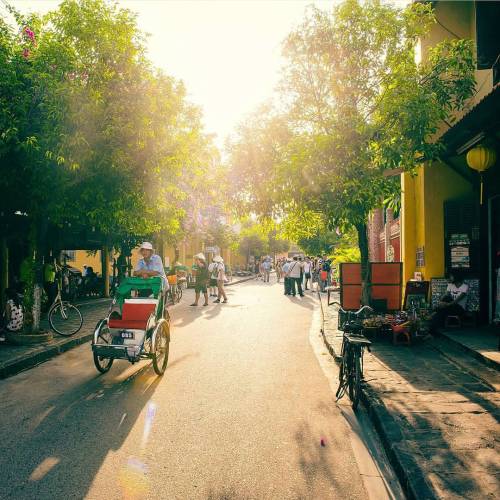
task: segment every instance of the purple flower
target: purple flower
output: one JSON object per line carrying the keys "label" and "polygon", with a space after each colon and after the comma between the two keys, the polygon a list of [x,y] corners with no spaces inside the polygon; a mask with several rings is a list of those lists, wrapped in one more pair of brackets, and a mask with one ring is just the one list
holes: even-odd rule
{"label": "purple flower", "polygon": [[34,32],[27,27],[24,28],[24,32],[33,42],[35,41],[35,37]]}

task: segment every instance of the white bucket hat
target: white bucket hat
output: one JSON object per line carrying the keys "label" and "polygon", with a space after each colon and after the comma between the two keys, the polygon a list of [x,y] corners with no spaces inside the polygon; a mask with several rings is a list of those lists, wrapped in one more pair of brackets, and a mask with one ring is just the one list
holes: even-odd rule
{"label": "white bucket hat", "polygon": [[140,249],[145,249],[153,251],[153,247],[151,243],[149,242],[143,242],[140,247]]}
{"label": "white bucket hat", "polygon": [[195,257],[193,258],[203,260],[205,261],[206,260],[204,255],[203,253],[199,253],[193,256]]}
{"label": "white bucket hat", "polygon": [[213,260],[214,262],[219,263],[223,263],[223,258],[219,255],[218,255],[213,258]]}

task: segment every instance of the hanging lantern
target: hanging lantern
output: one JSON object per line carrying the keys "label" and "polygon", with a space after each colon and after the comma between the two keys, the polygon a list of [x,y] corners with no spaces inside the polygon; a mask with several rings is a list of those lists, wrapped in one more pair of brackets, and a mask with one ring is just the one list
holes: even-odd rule
{"label": "hanging lantern", "polygon": [[495,164],[496,158],[496,154],[495,150],[481,145],[478,145],[472,149],[467,152],[466,158],[468,166],[473,169],[479,172],[480,178],[480,203],[482,206],[483,200],[483,181],[482,174],[490,167]]}

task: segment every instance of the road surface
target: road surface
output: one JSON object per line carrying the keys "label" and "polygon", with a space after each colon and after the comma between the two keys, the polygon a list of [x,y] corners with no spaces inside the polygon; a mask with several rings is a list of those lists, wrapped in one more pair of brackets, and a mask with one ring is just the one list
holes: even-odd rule
{"label": "road surface", "polygon": [[333,394],[336,369],[319,338],[319,310],[316,296],[310,293],[304,299],[284,297],[280,285],[253,281],[228,288],[229,303],[195,308],[190,306],[192,291],[187,291],[183,302],[172,309],[173,327],[169,365],[163,378],[157,377],[147,361],[134,366],[118,360],[107,375],[97,375],[88,343],[24,373],[0,382],[0,424],[2,440],[0,498],[25,499],[266,499],[331,499],[402,498],[365,417],[355,418],[347,403],[337,406]]}

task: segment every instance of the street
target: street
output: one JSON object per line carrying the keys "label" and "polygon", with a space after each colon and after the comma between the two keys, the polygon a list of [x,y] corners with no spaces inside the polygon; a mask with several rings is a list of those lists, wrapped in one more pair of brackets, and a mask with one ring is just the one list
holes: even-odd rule
{"label": "street", "polygon": [[193,290],[187,290],[183,302],[172,309],[173,326],[169,365],[163,379],[156,376],[147,361],[135,366],[123,361],[116,362],[109,373],[100,377],[94,367],[88,343],[37,367],[0,382],[0,401],[2,440],[0,497],[16,499],[123,498],[213,499],[308,498],[403,498],[363,412],[354,417],[347,400],[336,406],[334,396],[336,367],[323,347],[319,335],[319,308],[315,294],[308,293],[304,299],[283,297],[281,285],[251,281],[228,288],[229,304],[190,308]]}

